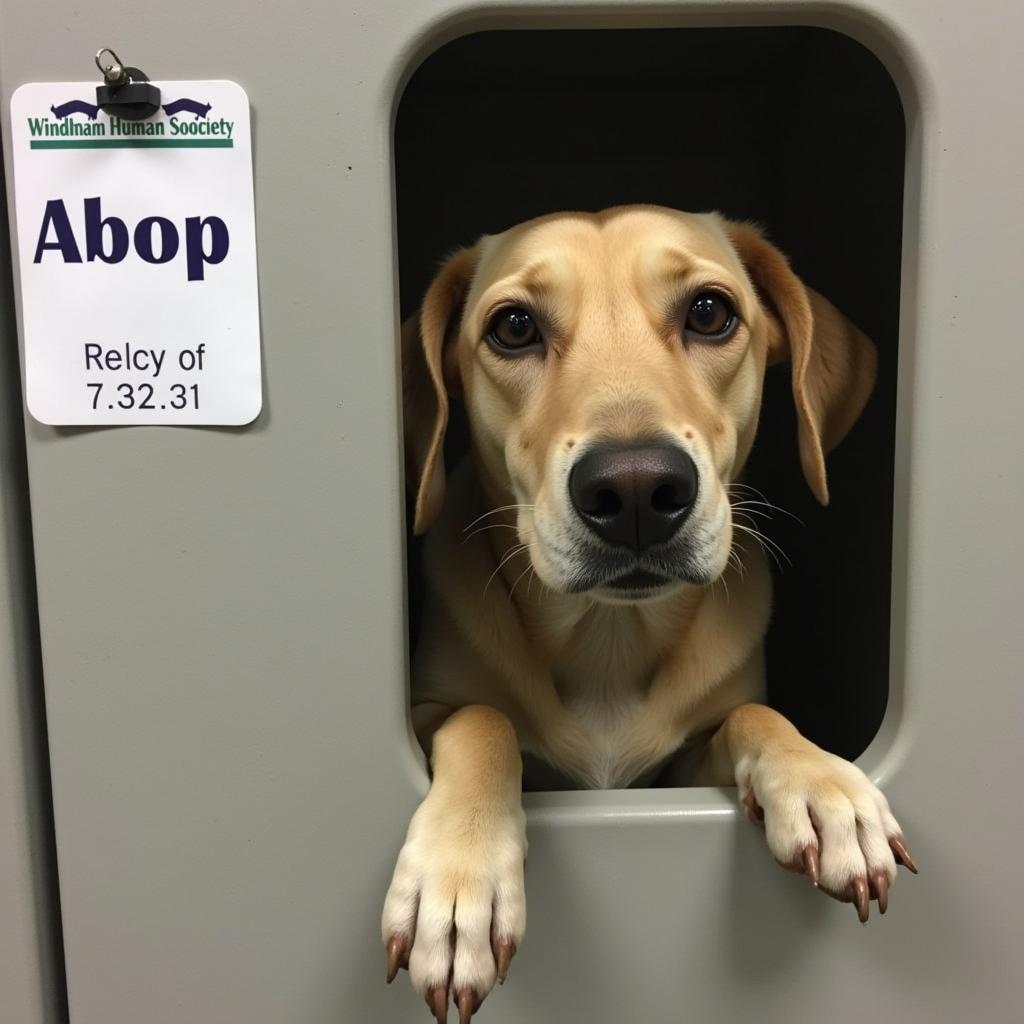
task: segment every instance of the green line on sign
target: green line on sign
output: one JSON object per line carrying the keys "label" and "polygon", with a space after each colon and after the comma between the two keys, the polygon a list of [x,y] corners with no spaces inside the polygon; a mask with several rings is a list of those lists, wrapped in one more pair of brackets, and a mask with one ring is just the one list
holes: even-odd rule
{"label": "green line on sign", "polygon": [[131,148],[233,148],[233,140],[216,138],[208,139],[187,139],[142,138],[138,139],[72,139],[50,140],[30,140],[30,149],[90,149]]}

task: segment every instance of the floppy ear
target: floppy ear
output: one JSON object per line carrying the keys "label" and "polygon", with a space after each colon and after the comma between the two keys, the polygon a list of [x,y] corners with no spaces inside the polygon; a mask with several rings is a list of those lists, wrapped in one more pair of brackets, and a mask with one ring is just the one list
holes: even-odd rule
{"label": "floppy ear", "polygon": [[844,438],[858,418],[874,386],[877,359],[874,344],[822,296],[805,286],[793,272],[785,256],[752,225],[726,222],[725,228],[762,299],[769,322],[768,365],[790,358],[792,366],[792,389],[798,417],[798,441],[803,472],[811,489],[821,504],[827,505],[829,498],[824,456]]}
{"label": "floppy ear", "polygon": [[418,535],[426,532],[441,510],[445,492],[445,472],[443,446],[449,411],[448,389],[457,374],[452,343],[456,334],[464,300],[474,271],[476,256],[473,249],[463,249],[452,255],[444,264],[429,287],[419,311],[403,323],[401,332],[403,375],[404,426],[407,484],[415,493],[414,532]]}

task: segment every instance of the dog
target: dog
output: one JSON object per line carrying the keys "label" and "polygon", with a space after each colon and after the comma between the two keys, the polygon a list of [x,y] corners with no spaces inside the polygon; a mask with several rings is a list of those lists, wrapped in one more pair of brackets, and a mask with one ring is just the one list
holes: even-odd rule
{"label": "dog", "polygon": [[[382,922],[389,982],[403,966],[439,1023],[452,1000],[465,1024],[506,973],[526,927],[523,867],[527,846],[521,788],[624,787],[649,783],[735,785],[749,817],[762,826],[775,859],[867,918],[872,899],[884,914],[899,863],[917,872],[886,798],[856,766],[817,747],[765,704],[763,643],[772,601],[765,555],[744,528],[737,483],[755,439],[766,366],[790,361],[802,471],[819,502],[829,502],[824,457],[854,425],[873,388],[877,358],[872,343],[828,302],[801,282],[782,253],[754,225],[649,205],[540,217],[458,251],[445,262],[402,332],[406,455],[416,534],[427,533],[423,554],[428,596],[412,669],[412,724],[432,766],[431,790],[413,816],[385,900]],[[443,447],[452,397],[463,403],[471,430],[471,452],[446,481]]]}

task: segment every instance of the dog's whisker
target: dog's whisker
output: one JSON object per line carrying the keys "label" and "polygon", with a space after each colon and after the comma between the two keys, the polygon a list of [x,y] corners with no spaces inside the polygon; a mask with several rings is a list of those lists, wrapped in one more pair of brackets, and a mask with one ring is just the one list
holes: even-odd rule
{"label": "dog's whisker", "polygon": [[[734,519],[741,518],[750,524],[753,528],[757,528],[757,521],[752,517],[755,515],[760,515],[764,517],[765,513],[759,513],[755,510],[748,509],[740,505],[731,506]],[[767,518],[771,518],[769,515]]]}
{"label": "dog's whisker", "polygon": [[788,556],[779,544],[763,532],[757,529],[756,525],[746,526],[738,522],[733,521],[734,528],[738,529],[747,533],[755,538],[761,546],[767,550],[772,549],[782,556],[790,565],[792,563]]}
{"label": "dog's whisker", "polygon": [[529,545],[525,543],[521,543],[512,547],[501,560],[486,582],[483,592],[485,596],[492,581],[502,568],[517,555],[527,549]]}
{"label": "dog's whisker", "polygon": [[[513,583],[509,591],[508,600],[511,604],[515,588],[524,576],[532,570],[532,563],[530,563],[516,579]],[[527,595],[529,597],[529,587]]]}
{"label": "dog's whisker", "polygon": [[760,533],[757,522],[752,518],[750,514],[744,511],[733,508],[733,522],[735,526],[739,522],[744,522],[748,524],[750,528],[756,532]]}
{"label": "dog's whisker", "polygon": [[741,500],[731,504],[748,505],[758,505],[781,513],[793,519],[801,525],[805,525],[800,518],[788,510],[770,501],[764,493],[757,489],[744,484],[731,484],[726,489],[731,499],[733,488],[742,488],[754,494],[757,500],[740,495]]}
{"label": "dog's whisker", "polygon": [[464,528],[463,532],[470,530],[470,529],[482,520],[505,511],[528,509],[533,510],[536,506],[532,504],[512,504],[501,506],[486,512],[477,517]]}
{"label": "dog's whisker", "polygon": [[734,511],[741,510],[745,511],[749,515],[756,515],[768,519],[774,518],[770,513],[756,509],[743,502],[732,502],[731,507]]}
{"label": "dog's whisker", "polygon": [[750,492],[767,501],[767,496],[759,489],[753,486],[743,482],[735,481],[726,486],[728,490],[740,490]]}
{"label": "dog's whisker", "polygon": [[776,552],[791,566],[792,562],[781,547],[774,541],[756,529],[734,522],[734,528],[748,534],[754,538],[766,553],[772,556],[781,573],[783,567]]}
{"label": "dog's whisker", "polygon": [[760,531],[755,531],[759,536],[761,541],[769,545],[776,550],[783,559],[792,567],[792,561],[779,543],[772,538]]}
{"label": "dog's whisker", "polygon": [[727,557],[727,565],[735,569],[741,580],[745,579],[746,571],[738,551],[734,545],[731,547]]}
{"label": "dog's whisker", "polygon": [[774,562],[781,573],[783,570],[781,563],[775,553],[769,548],[765,547],[759,538],[755,538],[759,544],[771,557]]}
{"label": "dog's whisker", "polygon": [[[799,517],[778,505],[768,502],[761,502],[747,499],[736,502],[731,502],[733,507],[742,507],[753,511],[755,506],[770,509],[780,513],[792,519],[801,526],[805,526],[805,523]],[[758,513],[770,517],[772,517],[766,513]]]}
{"label": "dog's whisker", "polygon": [[[488,530],[504,528],[518,531],[517,525],[499,523],[497,524],[491,524],[478,527],[463,538],[463,543],[467,542],[472,538],[481,533]],[[525,535],[532,536],[533,530],[524,531]]]}

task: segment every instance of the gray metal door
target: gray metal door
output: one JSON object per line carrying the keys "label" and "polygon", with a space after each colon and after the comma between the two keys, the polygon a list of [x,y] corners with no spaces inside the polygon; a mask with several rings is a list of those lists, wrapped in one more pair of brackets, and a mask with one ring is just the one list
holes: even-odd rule
{"label": "gray metal door", "polygon": [[[2,0],[0,46],[5,138],[10,94],[23,81],[90,78],[94,50],[110,43],[158,78],[233,78],[249,91],[253,112],[265,393],[264,413],[249,429],[54,429],[25,421],[69,1003],[74,1024],[424,1021],[426,1010],[404,984],[385,989],[377,928],[381,901],[408,818],[427,783],[406,729],[404,580],[390,136],[395,99],[416,61],[449,37],[483,27],[800,23],[830,26],[857,37],[886,63],[901,89],[908,127],[896,509],[892,684],[886,722],[860,764],[887,789],[923,871],[895,887],[890,914],[867,927],[778,870],[728,793],[711,790],[536,795],[530,798],[529,933],[508,985],[487,999],[485,1021],[742,1020],[1014,1020],[1013,985],[1024,955],[1015,854],[1022,837],[1018,776],[1022,736],[1018,437],[1024,356],[1017,335],[1021,228],[1018,39],[1024,26],[1021,9],[993,0],[940,10],[927,0],[705,4],[549,3],[539,7],[434,0],[253,6],[240,0],[162,5],[115,1],[80,9],[55,0]],[[36,1013],[23,1002],[17,1024]]]}

